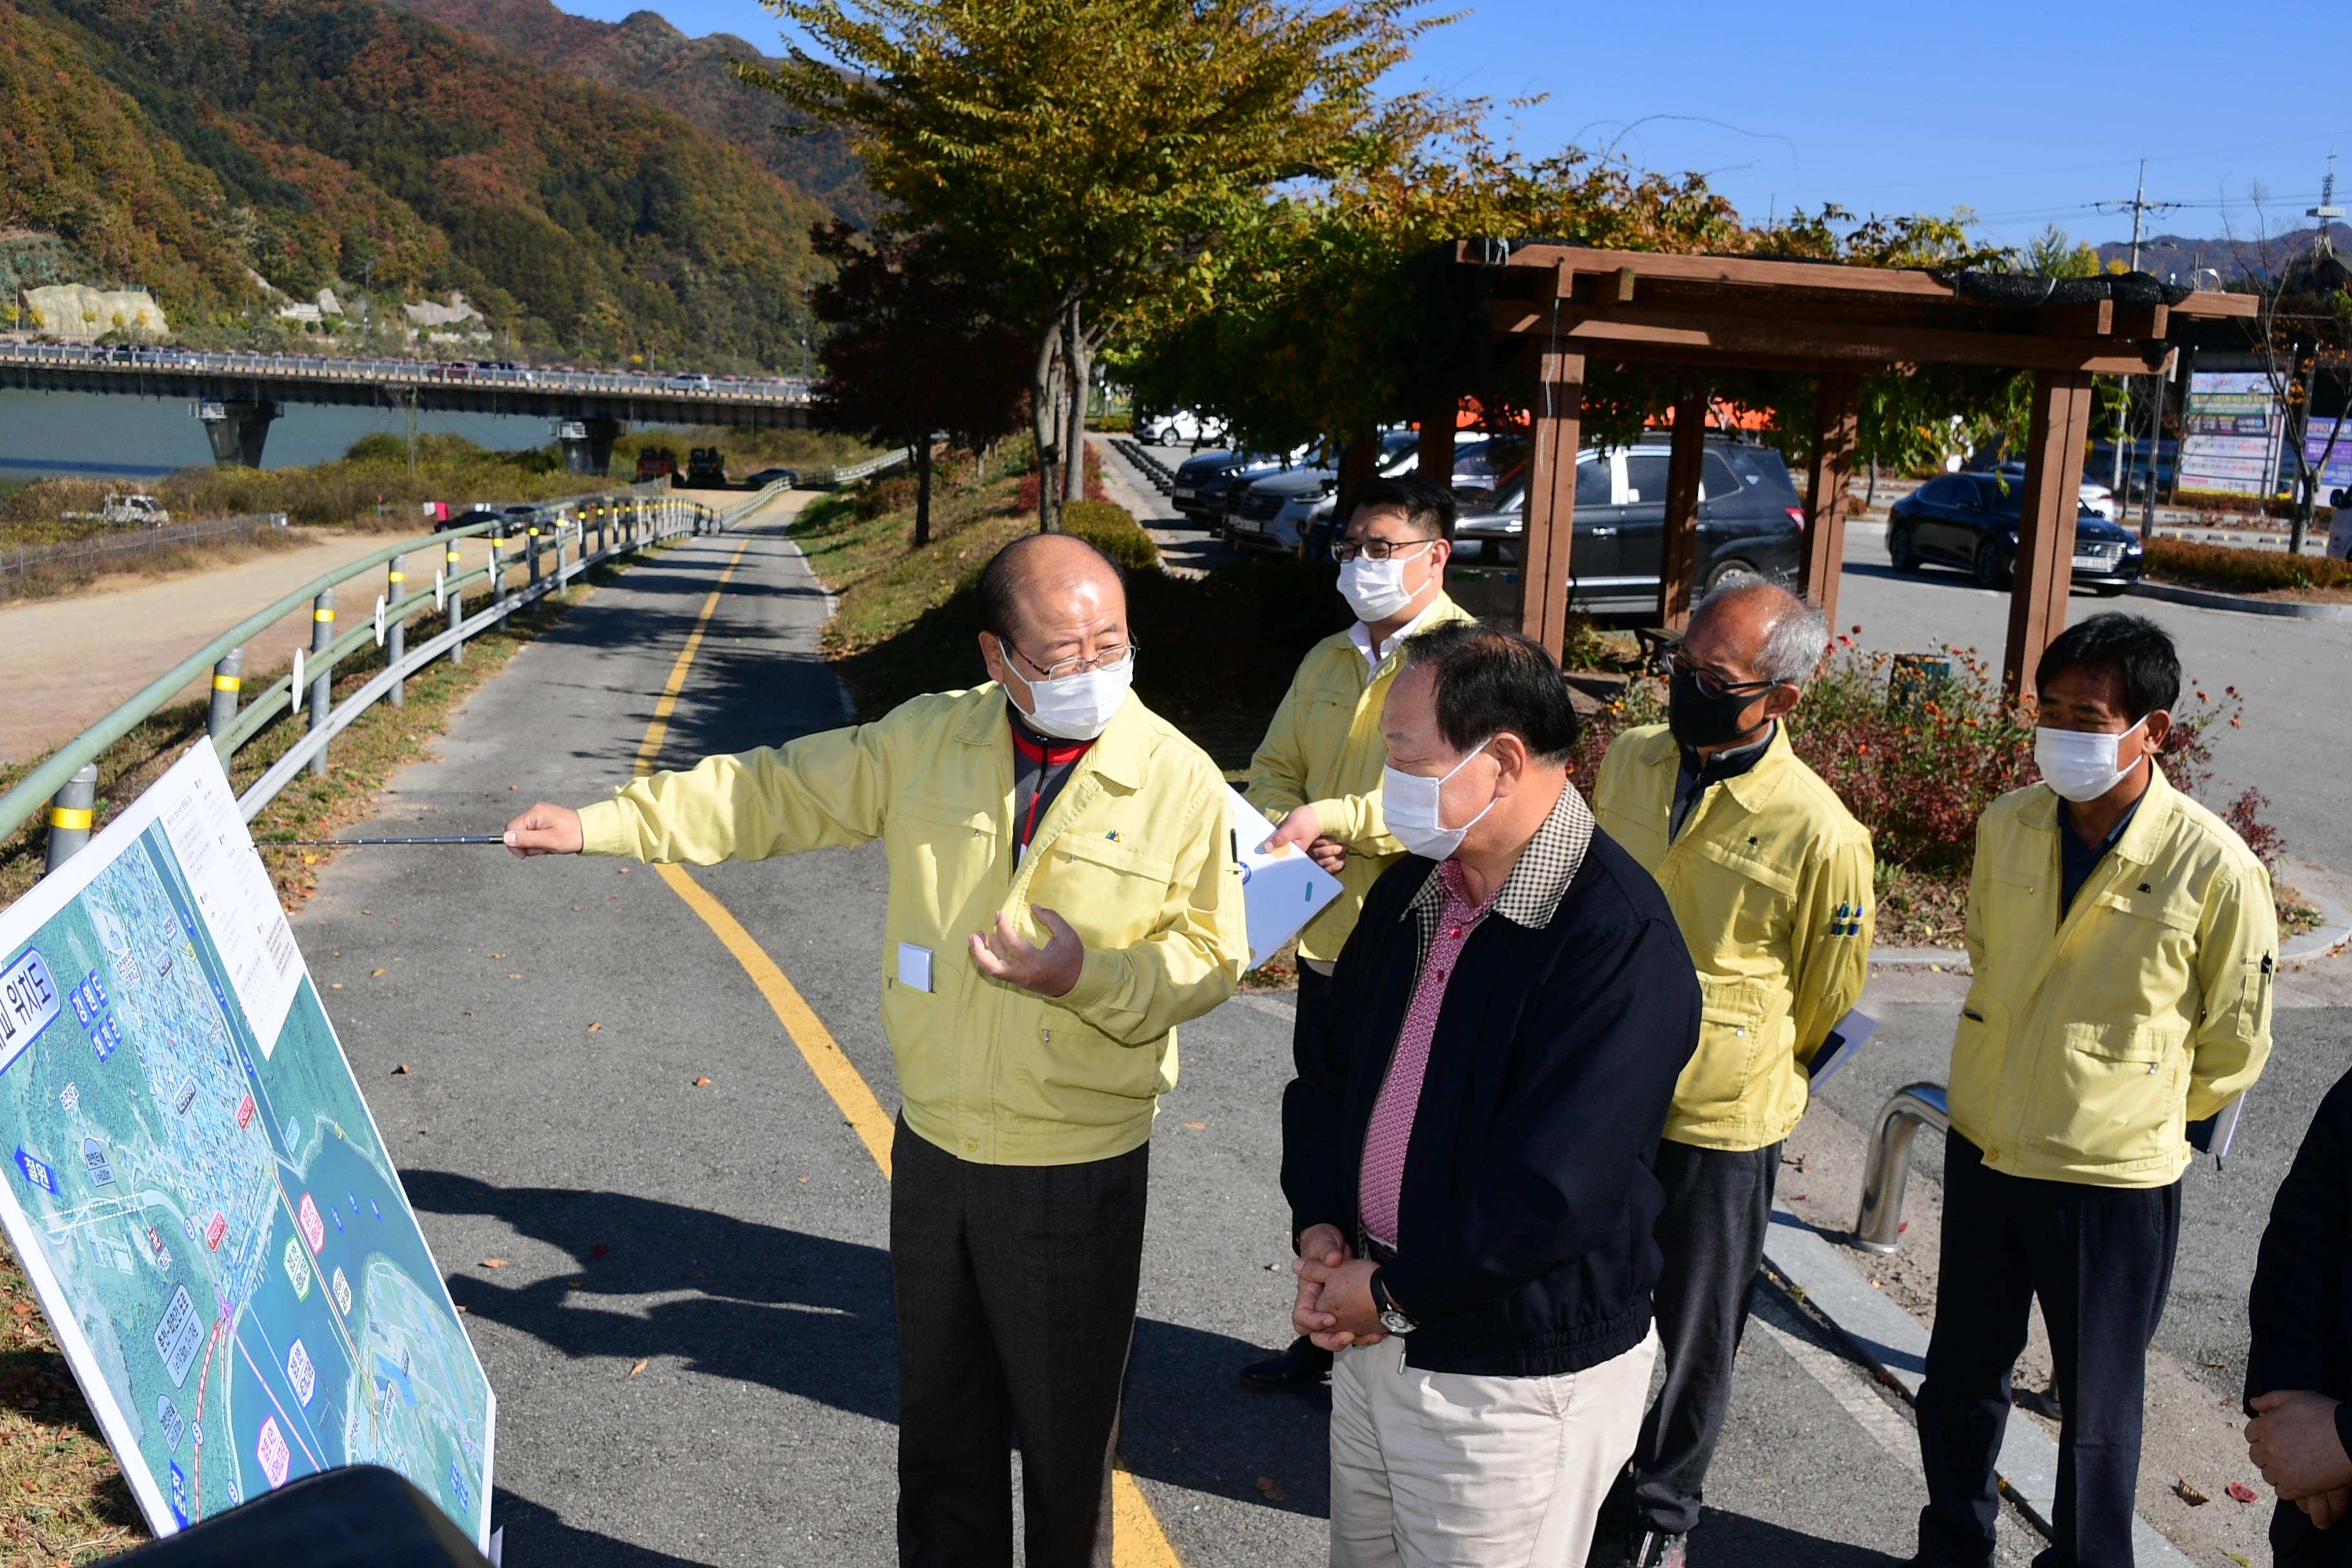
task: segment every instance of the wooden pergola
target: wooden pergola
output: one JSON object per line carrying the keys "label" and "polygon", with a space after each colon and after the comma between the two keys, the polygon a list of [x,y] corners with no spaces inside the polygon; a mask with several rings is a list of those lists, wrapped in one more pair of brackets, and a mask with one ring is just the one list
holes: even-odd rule
{"label": "wooden pergola", "polygon": [[[2032,406],[2004,664],[2006,688],[2022,693],[2042,651],[2065,623],[2094,375],[2168,374],[2175,334],[2201,321],[2253,315],[2252,297],[2168,289],[2143,276],[2051,286],[2048,298],[2020,298],[2042,285],[2014,279],[1821,262],[1600,250],[1552,243],[1472,240],[1453,247],[1457,279],[1484,293],[1492,352],[1538,354],[1521,558],[1521,628],[1559,654],[1565,641],[1577,456],[1588,363],[1611,362],[1691,372],[1697,389],[1674,405],[1665,514],[1661,623],[1675,631],[1688,622],[1706,410],[1703,372],[1780,371],[1817,374],[1820,387],[1806,479],[1802,590],[1834,621],[1862,378],[1939,363],[2032,371]],[[1425,385],[1419,471],[1445,484],[1452,475],[1456,385]]]}

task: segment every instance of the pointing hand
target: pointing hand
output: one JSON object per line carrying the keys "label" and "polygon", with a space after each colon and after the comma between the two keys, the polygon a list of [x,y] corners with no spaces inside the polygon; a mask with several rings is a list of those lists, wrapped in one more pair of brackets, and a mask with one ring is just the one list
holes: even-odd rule
{"label": "pointing hand", "polygon": [[1050,997],[1063,997],[1074,987],[1079,978],[1085,956],[1084,942],[1064,918],[1050,909],[1032,905],[1032,912],[1047,931],[1049,942],[1041,949],[1022,936],[1003,910],[997,911],[991,930],[971,935],[967,943],[975,966],[990,977]]}

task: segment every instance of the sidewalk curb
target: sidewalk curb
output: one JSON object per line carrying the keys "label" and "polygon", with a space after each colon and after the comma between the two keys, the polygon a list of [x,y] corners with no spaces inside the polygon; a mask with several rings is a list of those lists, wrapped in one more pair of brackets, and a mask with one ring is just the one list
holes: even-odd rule
{"label": "sidewalk curb", "polygon": [[[1923,1374],[1929,1334],[1927,1327],[1865,1279],[1838,1245],[1775,1198],[1766,1240],[1765,1263],[1807,1305],[1822,1315],[1873,1372],[1915,1404]],[[2003,1489],[2045,1535],[2052,1527],[2058,1462],[2057,1444],[2029,1418],[2019,1415],[2008,1421],[1996,1467]],[[2133,1527],[2135,1559],[2149,1568],[2189,1568],[2193,1560],[2136,1514]]]}
{"label": "sidewalk curb", "polygon": [[2352,605],[2261,600],[2246,596],[2142,582],[2133,584],[2127,591],[2130,595],[2189,605],[2256,615],[2311,620],[2338,622],[2352,621]]}

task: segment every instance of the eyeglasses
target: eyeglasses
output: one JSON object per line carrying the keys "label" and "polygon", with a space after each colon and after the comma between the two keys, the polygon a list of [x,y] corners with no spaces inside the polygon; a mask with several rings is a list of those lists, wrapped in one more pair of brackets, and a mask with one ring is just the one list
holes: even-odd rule
{"label": "eyeglasses", "polygon": [[1334,560],[1342,564],[1362,556],[1378,562],[1402,556],[1433,544],[1437,541],[1428,539],[1401,542],[1373,539],[1358,542],[1342,540],[1332,543],[1331,553]]}
{"label": "eyeglasses", "polygon": [[1711,700],[1731,695],[1763,691],[1784,683],[1773,680],[1727,681],[1693,663],[1677,647],[1667,657],[1667,668],[1672,673],[1691,679],[1701,695]]}
{"label": "eyeglasses", "polygon": [[1104,650],[1090,658],[1076,656],[1059,660],[1050,666],[1042,665],[1007,641],[1003,646],[1020,657],[1024,663],[1039,672],[1035,679],[1050,681],[1058,680],[1077,673],[1091,670],[1116,670],[1127,665],[1138,652],[1139,644],[1130,641]]}

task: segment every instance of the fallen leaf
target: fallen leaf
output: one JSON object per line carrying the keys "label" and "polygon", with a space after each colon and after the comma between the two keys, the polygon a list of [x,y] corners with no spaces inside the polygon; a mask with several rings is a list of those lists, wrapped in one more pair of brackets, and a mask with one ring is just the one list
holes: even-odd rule
{"label": "fallen leaf", "polygon": [[2173,1490],[2183,1502],[2191,1507],[2201,1507],[2210,1500],[2209,1496],[2182,1477],[2177,1477]]}
{"label": "fallen leaf", "polygon": [[635,1378],[645,1371],[648,1362],[643,1358],[635,1362],[626,1375],[629,1378]]}
{"label": "fallen leaf", "polygon": [[1206,1124],[1202,1121],[1193,1121],[1182,1124],[1189,1130],[1204,1130]]}
{"label": "fallen leaf", "polygon": [[810,1179],[804,1175],[796,1178],[797,1182],[802,1184],[805,1184]]}
{"label": "fallen leaf", "polygon": [[712,1080],[708,1076],[699,1076],[692,1081],[692,1087],[698,1088],[709,1086]]}
{"label": "fallen leaf", "polygon": [[457,1313],[466,1313],[469,1310],[466,1305],[458,1304],[455,1309]]}
{"label": "fallen leaf", "polygon": [[36,1482],[31,1478],[20,1479],[20,1484],[24,1490],[29,1493],[37,1493],[38,1488]]}
{"label": "fallen leaf", "polygon": [[2242,1503],[2252,1504],[2261,1500],[2259,1495],[2254,1489],[2242,1482],[2231,1481],[2225,1489],[2229,1496]]}
{"label": "fallen leaf", "polygon": [[574,905],[570,908],[574,912],[583,912],[584,906]]}
{"label": "fallen leaf", "polygon": [[520,786],[510,784],[508,787],[510,793],[516,792]]}
{"label": "fallen leaf", "polygon": [[394,1076],[406,1075],[411,1073],[411,1068],[408,1063],[399,1063],[393,1070]]}
{"label": "fallen leaf", "polygon": [[381,976],[386,973],[386,967],[380,966],[373,969],[371,973],[371,977]]}
{"label": "fallen leaf", "polygon": [[1286,1501],[1286,1492],[1270,1478],[1261,1477],[1255,1480],[1255,1487],[1269,1501],[1278,1502]]}
{"label": "fallen leaf", "polygon": [[490,952],[488,956],[495,960],[500,958],[504,955],[495,952]]}
{"label": "fallen leaf", "polygon": [[587,1027],[587,1032],[593,1033],[601,1031],[601,1022],[592,1022]]}
{"label": "fallen leaf", "polygon": [[502,1258],[488,1258],[481,1260],[481,1266],[487,1268],[501,1268],[509,1266],[509,1260]]}
{"label": "fallen leaf", "polygon": [[1792,1202],[1800,1202],[1808,1201],[1810,1194],[1802,1193],[1792,1193],[1788,1195]]}
{"label": "fallen leaf", "polygon": [[625,876],[630,874],[632,868],[627,867],[623,867],[618,868],[619,874]]}
{"label": "fallen leaf", "polygon": [[12,1304],[12,1311],[18,1317],[29,1317],[35,1310],[29,1302],[19,1301]]}
{"label": "fallen leaf", "polygon": [[331,989],[340,989],[343,988],[343,983],[331,983]]}
{"label": "fallen leaf", "polygon": [[507,976],[511,980],[519,981],[523,978],[522,974],[519,973],[511,973]]}

